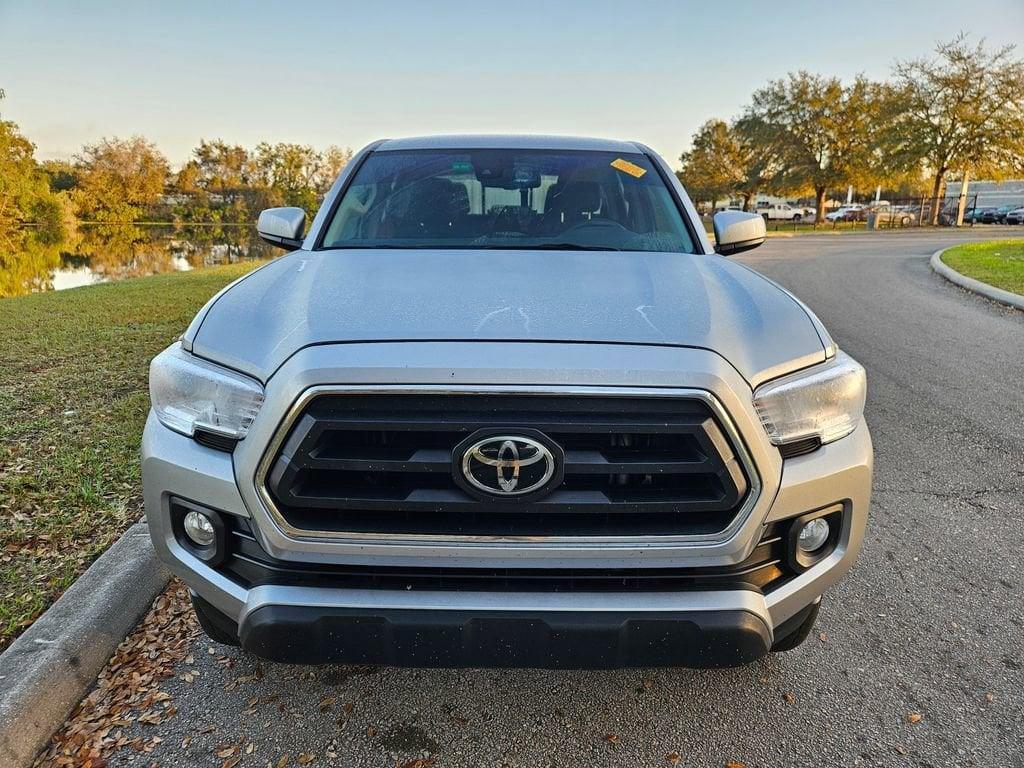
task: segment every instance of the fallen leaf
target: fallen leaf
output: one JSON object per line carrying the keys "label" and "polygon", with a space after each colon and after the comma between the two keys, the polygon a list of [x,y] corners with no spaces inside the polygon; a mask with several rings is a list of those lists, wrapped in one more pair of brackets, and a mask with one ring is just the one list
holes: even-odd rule
{"label": "fallen leaf", "polygon": [[923,718],[922,714],[915,712],[911,712],[906,715],[906,721],[911,724],[916,724],[920,722]]}
{"label": "fallen leaf", "polygon": [[280,756],[275,765],[275,768],[284,768],[288,763],[289,759],[289,755],[285,754]]}
{"label": "fallen leaf", "polygon": [[[52,737],[46,751],[39,756],[37,764],[65,768],[89,765],[93,768],[104,768],[111,756],[124,749],[140,754],[150,754],[163,740],[159,737],[130,739],[120,730],[134,723],[158,725],[178,711],[170,704],[171,695],[160,688],[164,681],[175,677],[179,665],[188,656],[200,632],[185,586],[175,579],[153,602],[150,609],[139,624],[119,645],[97,678],[95,687],[75,709],[64,724]],[[181,739],[182,748],[187,748],[193,738],[189,735]],[[201,733],[213,732],[212,725]]]}
{"label": "fallen leaf", "polygon": [[616,734],[610,733],[603,737],[605,742],[612,745],[617,745],[621,742],[619,738]]}
{"label": "fallen leaf", "polygon": [[795,703],[796,699],[795,695],[790,692],[786,692],[783,696],[786,703],[791,705]]}
{"label": "fallen leaf", "polygon": [[724,768],[747,768],[745,764],[741,762],[735,761],[729,761]]}
{"label": "fallen leaf", "polygon": [[672,765],[676,765],[680,762],[681,758],[680,754],[676,750],[665,755],[665,760]]}
{"label": "fallen leaf", "polygon": [[235,755],[238,751],[238,747],[234,745],[227,745],[217,749],[215,753],[218,758],[227,758]]}
{"label": "fallen leaf", "polygon": [[235,768],[241,760],[241,756],[236,756],[228,759],[223,762],[221,768]]}
{"label": "fallen leaf", "polygon": [[819,636],[819,638],[821,642],[825,642],[828,640],[828,636],[826,632],[821,632]]}
{"label": "fallen leaf", "polygon": [[305,766],[313,762],[316,756],[312,753],[300,753],[296,759],[299,765]]}

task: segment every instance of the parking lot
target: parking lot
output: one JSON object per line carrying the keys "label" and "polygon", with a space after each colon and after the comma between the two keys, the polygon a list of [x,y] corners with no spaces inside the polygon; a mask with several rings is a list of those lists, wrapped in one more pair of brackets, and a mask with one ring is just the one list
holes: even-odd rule
{"label": "parking lot", "polygon": [[854,572],[826,597],[816,631],[803,647],[744,668],[706,671],[675,669],[614,671],[432,670],[291,667],[265,663],[198,637],[162,686],[174,711],[156,724],[137,723],[123,728],[126,741],[139,737],[150,751],[119,750],[108,765],[211,766],[343,765],[348,766],[727,766],[1017,766],[1024,765],[1024,579],[1021,566],[1024,484],[1024,315],[966,293],[929,271],[928,257],[939,247],[983,234],[917,231],[880,235],[811,236],[775,239],[740,259],[794,291],[818,313],[841,345],[866,366],[869,379],[867,414],[877,449],[874,499],[864,552]]}

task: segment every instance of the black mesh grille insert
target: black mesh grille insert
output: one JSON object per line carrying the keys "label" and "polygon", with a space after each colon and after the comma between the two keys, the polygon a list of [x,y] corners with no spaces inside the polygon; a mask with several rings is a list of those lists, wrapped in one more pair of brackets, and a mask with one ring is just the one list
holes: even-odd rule
{"label": "black mesh grille insert", "polygon": [[[315,397],[295,422],[270,466],[265,483],[281,515],[294,527],[311,531],[452,536],[473,535],[514,537],[688,535],[717,533],[733,520],[748,490],[748,481],[730,445],[708,407],[700,400],[675,398],[478,395],[334,394]],[[475,500],[453,480],[453,449],[471,433],[488,428],[539,430],[565,451],[564,480],[545,497],[526,503]]]}

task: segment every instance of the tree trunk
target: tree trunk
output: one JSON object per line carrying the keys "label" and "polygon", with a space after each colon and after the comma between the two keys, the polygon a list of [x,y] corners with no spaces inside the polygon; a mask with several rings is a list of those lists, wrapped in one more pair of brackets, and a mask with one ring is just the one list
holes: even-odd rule
{"label": "tree trunk", "polygon": [[750,201],[752,197],[752,193],[743,193],[743,203],[742,210],[747,213],[750,209]]}
{"label": "tree trunk", "polygon": [[815,219],[815,224],[824,222],[824,210],[826,191],[826,187],[816,187],[815,190],[816,208]]}
{"label": "tree trunk", "polygon": [[938,225],[940,208],[939,202],[945,175],[948,169],[942,168],[937,171],[935,176],[931,198],[930,223],[933,226]]}

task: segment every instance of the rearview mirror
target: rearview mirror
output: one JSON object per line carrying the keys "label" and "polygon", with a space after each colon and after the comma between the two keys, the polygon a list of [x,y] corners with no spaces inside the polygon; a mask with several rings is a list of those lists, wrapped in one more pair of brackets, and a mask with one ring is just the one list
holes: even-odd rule
{"label": "rearview mirror", "polygon": [[764,218],[757,214],[738,211],[724,211],[714,214],[713,223],[716,242],[716,252],[722,255],[730,255],[752,249],[762,244],[766,238],[766,228]]}
{"label": "rearview mirror", "polygon": [[295,207],[277,207],[263,210],[258,217],[257,230],[259,237],[270,244],[292,251],[301,248],[305,224],[306,214],[303,209]]}

